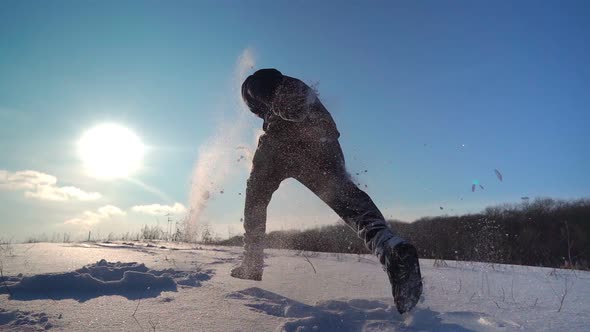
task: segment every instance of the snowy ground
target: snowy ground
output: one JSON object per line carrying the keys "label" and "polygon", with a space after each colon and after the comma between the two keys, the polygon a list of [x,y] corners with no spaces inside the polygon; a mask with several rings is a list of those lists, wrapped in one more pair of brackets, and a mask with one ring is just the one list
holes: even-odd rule
{"label": "snowy ground", "polygon": [[241,252],[240,248],[196,246],[162,243],[153,246],[142,243],[83,244],[25,244],[13,245],[0,256],[5,283],[0,286],[0,330],[34,331],[39,330],[104,331],[355,331],[587,331],[590,326],[590,273],[543,268],[458,262],[447,262],[447,266],[433,266],[432,260],[421,260],[425,289],[423,300],[413,312],[401,316],[395,311],[386,275],[372,256],[308,253],[304,256],[294,251],[267,250],[266,268],[261,282],[233,279],[228,274]]}

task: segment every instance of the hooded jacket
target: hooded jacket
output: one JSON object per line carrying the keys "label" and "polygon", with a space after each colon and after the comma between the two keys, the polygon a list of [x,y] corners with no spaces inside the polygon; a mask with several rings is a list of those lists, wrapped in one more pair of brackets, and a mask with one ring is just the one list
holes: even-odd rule
{"label": "hooded jacket", "polygon": [[249,76],[242,85],[242,97],[246,104],[252,112],[264,120],[263,129],[267,135],[283,140],[304,141],[326,141],[337,140],[340,135],[333,119],[318,97],[316,91],[298,79],[283,75],[277,69],[262,69]]}

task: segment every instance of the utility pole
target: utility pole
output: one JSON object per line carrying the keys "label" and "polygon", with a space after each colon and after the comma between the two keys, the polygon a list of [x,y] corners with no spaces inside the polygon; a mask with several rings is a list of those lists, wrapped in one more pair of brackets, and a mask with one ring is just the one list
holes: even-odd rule
{"label": "utility pole", "polygon": [[168,237],[167,235],[167,240],[170,241],[171,235],[171,227],[172,221],[170,212],[165,215],[167,218],[167,223],[168,223],[167,227],[167,231]]}

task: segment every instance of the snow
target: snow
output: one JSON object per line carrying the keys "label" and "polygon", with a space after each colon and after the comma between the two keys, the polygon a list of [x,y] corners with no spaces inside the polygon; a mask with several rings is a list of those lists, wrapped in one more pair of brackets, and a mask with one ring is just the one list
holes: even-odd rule
{"label": "snow", "polygon": [[0,257],[5,283],[0,285],[0,330],[57,330],[80,331],[96,330],[155,331],[419,331],[584,331],[590,326],[590,272],[470,262],[449,262],[445,265],[434,265],[432,260],[420,260],[425,283],[424,295],[416,309],[404,315],[396,313],[386,274],[373,256],[320,253],[308,253],[304,256],[289,250],[267,250],[263,282],[230,278],[229,271],[238,260],[242,248],[230,247],[194,246],[169,243],[116,243],[48,244],[13,244],[12,254]]}
{"label": "snow", "polygon": [[157,297],[164,291],[177,291],[177,285],[197,287],[201,285],[200,281],[209,280],[213,270],[208,270],[204,273],[200,272],[175,271],[173,268],[160,271],[148,269],[145,265],[134,262],[128,263],[111,263],[101,258],[99,262],[85,266],[73,272],[39,274],[31,276],[24,276],[8,277],[4,285],[0,290],[0,294],[9,294],[11,299],[25,300],[38,299],[62,299],[71,298],[82,302],[95,297],[106,295],[120,295],[132,300],[146,297]]}
{"label": "snow", "polygon": [[5,327],[17,330],[25,330],[28,328],[45,330],[50,329],[53,327],[45,313],[37,313],[25,312],[18,310],[12,311],[8,311],[0,308],[0,328]]}

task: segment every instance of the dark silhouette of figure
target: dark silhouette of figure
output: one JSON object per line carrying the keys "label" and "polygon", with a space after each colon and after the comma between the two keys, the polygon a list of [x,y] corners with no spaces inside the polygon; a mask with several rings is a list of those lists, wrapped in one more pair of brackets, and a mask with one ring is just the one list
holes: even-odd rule
{"label": "dark silhouette of figure", "polygon": [[398,311],[402,313],[414,307],[422,291],[421,277],[416,248],[393,232],[387,225],[384,217],[368,195],[354,184],[346,171],[344,157],[338,141],[340,134],[333,119],[313,89],[298,79],[284,75],[276,69],[260,69],[246,79],[242,85],[242,97],[251,111],[264,120],[263,128],[265,132],[260,138],[253,160],[253,165],[247,184],[244,223],[245,232],[244,239],[245,250],[241,265],[231,271],[232,276],[244,279],[261,280],[263,269],[263,253],[267,208],[273,193],[284,179],[293,178],[302,183],[334,210],[364,241],[366,245],[380,260],[389,277]]}

